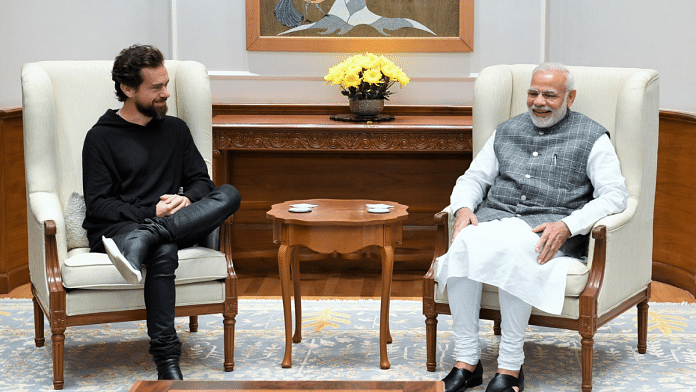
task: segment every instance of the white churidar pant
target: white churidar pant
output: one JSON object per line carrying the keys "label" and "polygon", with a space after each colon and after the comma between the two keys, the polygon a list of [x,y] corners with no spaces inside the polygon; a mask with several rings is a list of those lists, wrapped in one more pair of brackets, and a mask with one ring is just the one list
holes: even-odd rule
{"label": "white churidar pant", "polygon": [[479,327],[479,314],[483,283],[498,287],[502,336],[499,348],[498,367],[507,370],[519,370],[524,361],[523,345],[530,315],[533,306],[552,314],[560,314],[563,306],[567,272],[571,259],[559,251],[552,260],[543,265],[537,264],[538,253],[533,250],[540,237],[523,221],[516,218],[508,218],[501,220],[481,223],[477,226],[470,225],[461,231],[452,244],[448,252],[437,260],[436,281],[441,292],[447,287],[449,304],[452,315],[455,338],[454,359],[476,366],[480,358]]}
{"label": "white churidar pant", "polygon": [[[477,364],[480,358],[479,327],[479,314],[482,289],[482,283],[461,277],[454,277],[447,280],[449,298],[468,299],[464,300],[449,301],[453,322],[453,331],[455,335],[454,358],[458,361],[473,365]],[[499,290],[499,297],[501,313],[501,325],[502,337],[499,345],[498,368],[515,371],[519,370],[524,362],[524,354],[523,347],[525,339],[525,333],[531,312],[532,306],[503,290]]]}

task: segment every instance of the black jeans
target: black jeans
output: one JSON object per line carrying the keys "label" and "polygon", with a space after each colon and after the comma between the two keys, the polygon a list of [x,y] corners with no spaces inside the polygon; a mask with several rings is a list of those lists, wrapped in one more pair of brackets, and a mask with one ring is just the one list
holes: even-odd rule
{"label": "black jeans", "polygon": [[[206,197],[166,217],[153,219],[166,228],[171,237],[171,241],[165,241],[151,248],[148,253],[144,286],[144,297],[147,313],[147,326],[150,339],[150,353],[156,362],[180,356],[181,344],[176,333],[174,322],[176,297],[175,282],[175,272],[178,267],[178,250],[195,245],[218,227],[239,208],[241,197],[236,188],[228,184],[224,184],[214,190]],[[134,222],[119,229],[117,236],[127,234],[137,227],[138,223]],[[104,252],[103,244],[99,243],[94,250]]]}

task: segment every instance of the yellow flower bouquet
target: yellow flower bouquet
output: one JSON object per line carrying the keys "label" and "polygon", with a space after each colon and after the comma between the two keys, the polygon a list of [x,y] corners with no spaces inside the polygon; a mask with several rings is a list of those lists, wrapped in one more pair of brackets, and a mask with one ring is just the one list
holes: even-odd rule
{"label": "yellow flower bouquet", "polygon": [[388,90],[397,82],[402,86],[407,85],[410,80],[402,69],[384,56],[377,56],[371,53],[353,55],[330,69],[324,79],[329,83],[340,86],[342,94],[348,96],[350,101],[374,99],[383,99],[388,100],[388,96],[394,93]]}

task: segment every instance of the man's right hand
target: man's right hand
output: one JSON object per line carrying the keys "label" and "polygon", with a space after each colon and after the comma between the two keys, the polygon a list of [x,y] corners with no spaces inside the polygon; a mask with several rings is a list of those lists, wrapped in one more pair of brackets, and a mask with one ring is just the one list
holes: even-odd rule
{"label": "man's right hand", "polygon": [[456,214],[457,216],[455,223],[452,238],[452,242],[454,240],[461,230],[462,230],[470,224],[477,226],[478,224],[478,220],[475,214],[469,209],[469,208],[465,207],[458,210]]}

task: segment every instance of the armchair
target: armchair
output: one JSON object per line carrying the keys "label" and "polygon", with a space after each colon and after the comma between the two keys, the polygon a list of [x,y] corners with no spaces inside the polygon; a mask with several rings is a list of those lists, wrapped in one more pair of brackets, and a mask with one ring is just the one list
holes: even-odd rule
{"label": "armchair", "polygon": [[[22,69],[23,115],[27,199],[29,267],[34,308],[35,345],[44,346],[44,314],[48,320],[51,332],[53,363],[53,385],[56,390],[64,387],[63,367],[65,330],[71,326],[143,320],[146,316],[142,284],[127,284],[105,254],[89,252],[85,233],[81,226],[84,215],[84,202],[82,198],[82,147],[86,133],[107,109],[119,107],[111,77],[112,61],[56,61],[25,64]],[[209,238],[204,245],[179,250],[179,266],[176,276],[176,316],[188,316],[190,331],[197,332],[199,315],[221,313],[224,318],[224,370],[232,372],[234,365],[234,330],[237,311],[236,278],[227,241],[228,224],[224,224],[214,233],[220,238]],[[212,171],[212,102],[207,71],[202,64],[189,61],[164,61],[170,77],[169,114],[182,118],[189,126],[194,140],[208,167]]]}
{"label": "armchair", "polygon": [[[552,315],[533,309],[529,324],[578,331],[581,336],[582,390],[586,392],[592,389],[593,338],[597,329],[637,304],[638,322],[638,353],[646,353],[648,308],[652,266],[652,237],[657,158],[659,80],[657,72],[650,70],[618,68],[568,67],[575,76],[577,96],[572,109],[590,117],[608,129],[619,158],[629,194],[626,211],[600,219],[592,230],[587,265],[576,262],[569,268],[562,315]],[[483,69],[475,82],[473,108],[473,155],[477,154],[499,124],[527,110],[526,95],[534,65],[499,65]],[[437,365],[435,361],[437,316],[441,314],[450,314],[446,289],[444,296],[440,296],[434,280],[437,258],[448,251],[454,221],[453,212],[449,207],[435,215],[437,235],[434,259],[430,269],[424,277],[423,294],[423,312],[426,317],[427,369],[434,372]],[[480,315],[482,319],[494,320],[494,332],[500,335],[500,317],[497,289],[484,283]]]}

